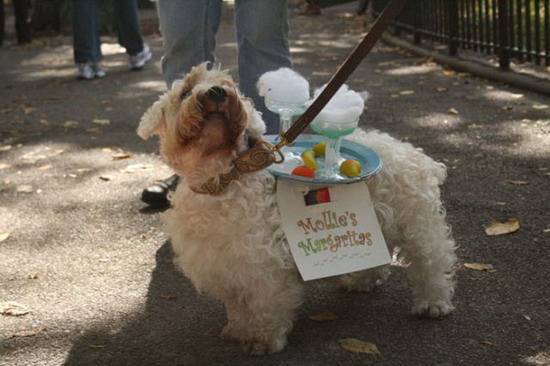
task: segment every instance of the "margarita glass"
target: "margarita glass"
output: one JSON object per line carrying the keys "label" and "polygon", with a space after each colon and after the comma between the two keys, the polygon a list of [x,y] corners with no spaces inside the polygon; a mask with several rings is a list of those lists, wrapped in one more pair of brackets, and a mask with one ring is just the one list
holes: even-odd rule
{"label": "margarita glass", "polygon": [[318,116],[311,122],[311,128],[316,132],[326,137],[327,137],[325,152],[325,165],[324,170],[321,174],[322,177],[328,179],[343,179],[345,178],[338,173],[339,169],[338,168],[342,160],[344,160],[339,153],[341,145],[342,137],[350,134],[357,128],[359,120],[359,116],[350,120],[342,121],[329,120]]}
{"label": "margarita glass", "polygon": [[[279,115],[280,127],[279,135],[281,138],[284,134],[291,126],[295,117],[304,113],[306,109],[305,103],[307,102],[307,99],[302,101],[292,101],[292,102],[276,99],[268,95],[264,96],[264,102],[267,108],[274,113]],[[290,151],[287,147],[283,147],[282,152],[285,159],[285,166],[289,167],[301,165],[302,161],[299,155]]]}

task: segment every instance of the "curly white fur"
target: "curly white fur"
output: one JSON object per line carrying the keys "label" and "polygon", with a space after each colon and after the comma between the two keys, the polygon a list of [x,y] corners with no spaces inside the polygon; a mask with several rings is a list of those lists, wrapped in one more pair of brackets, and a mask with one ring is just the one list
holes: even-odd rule
{"label": "curly white fur", "polygon": [[[228,321],[222,335],[239,340],[246,351],[252,354],[265,354],[282,350],[293,323],[295,310],[301,303],[303,285],[290,254],[281,225],[281,220],[276,199],[276,179],[266,171],[249,174],[232,183],[222,195],[214,196],[194,193],[189,187],[230,169],[233,156],[246,148],[245,134],[259,135],[265,129],[257,112],[236,93],[243,104],[247,118],[234,152],[225,158],[212,158],[197,153],[192,142],[187,145],[163,150],[164,159],[184,178],[171,199],[173,208],[166,213],[166,222],[176,256],[175,262],[192,282],[199,292],[208,292],[225,303]],[[455,245],[445,221],[445,212],[441,204],[439,187],[445,179],[446,171],[443,164],[437,163],[410,144],[400,142],[384,133],[358,130],[348,138],[370,147],[379,154],[383,162],[383,168],[377,176],[368,181],[368,186],[381,227],[390,249],[399,248],[399,256],[406,265],[413,292],[413,313],[437,318],[448,314],[453,308],[451,301],[454,289]],[[161,136],[161,145],[169,145],[170,131],[177,131],[173,125],[186,124],[191,115],[191,105],[201,98],[181,100],[174,97],[182,92],[178,85],[154,104],[144,116],[139,129],[144,138],[155,132]],[[385,279],[389,275],[388,266],[338,277],[342,287],[354,291],[367,291]],[[191,92],[200,94],[200,86],[207,82],[210,89],[213,80],[227,80],[227,75],[218,70],[208,71],[200,65],[189,74],[182,84],[190,88],[189,81],[193,80]]]}

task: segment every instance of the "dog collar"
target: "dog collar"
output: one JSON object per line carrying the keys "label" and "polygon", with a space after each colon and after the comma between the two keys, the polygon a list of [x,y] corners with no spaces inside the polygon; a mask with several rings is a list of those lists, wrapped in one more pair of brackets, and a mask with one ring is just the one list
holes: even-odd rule
{"label": "dog collar", "polygon": [[280,163],[282,160],[277,161],[275,152],[279,153],[280,159],[284,159],[281,153],[271,144],[264,140],[254,138],[249,136],[248,141],[250,148],[236,157],[233,161],[233,167],[229,172],[221,174],[210,179],[200,187],[189,187],[194,192],[200,194],[218,195],[224,192],[231,182],[237,180],[243,175],[264,169],[274,163]]}

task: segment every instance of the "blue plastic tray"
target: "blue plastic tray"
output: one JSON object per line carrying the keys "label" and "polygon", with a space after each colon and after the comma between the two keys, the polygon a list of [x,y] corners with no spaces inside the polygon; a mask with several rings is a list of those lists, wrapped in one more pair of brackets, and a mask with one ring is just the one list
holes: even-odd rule
{"label": "blue plastic tray", "polygon": [[[344,159],[354,159],[360,162],[362,167],[361,174],[354,178],[340,177],[337,179],[328,179],[320,176],[324,168],[324,159],[320,158],[316,158],[320,168],[316,172],[316,178],[312,179],[300,176],[292,175],[290,171],[286,172],[277,169],[277,164],[271,165],[268,169],[273,175],[280,179],[311,186],[330,186],[342,184],[350,184],[369,179],[376,175],[382,168],[382,161],[376,152],[365,146],[349,140],[343,139],[342,141],[340,153]],[[284,148],[301,155],[306,150],[311,150],[314,145],[322,141],[326,141],[326,137],[319,135],[307,135],[299,135],[299,140],[295,142],[293,146]],[[274,145],[278,139],[278,135],[268,135],[263,138]]]}

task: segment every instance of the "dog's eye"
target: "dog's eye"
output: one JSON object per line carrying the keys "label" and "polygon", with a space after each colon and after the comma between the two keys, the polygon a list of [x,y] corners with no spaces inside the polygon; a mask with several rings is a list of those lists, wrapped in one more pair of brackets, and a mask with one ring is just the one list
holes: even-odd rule
{"label": "dog's eye", "polygon": [[187,98],[190,94],[190,91],[185,91],[184,89],[180,95],[180,101],[182,101]]}

